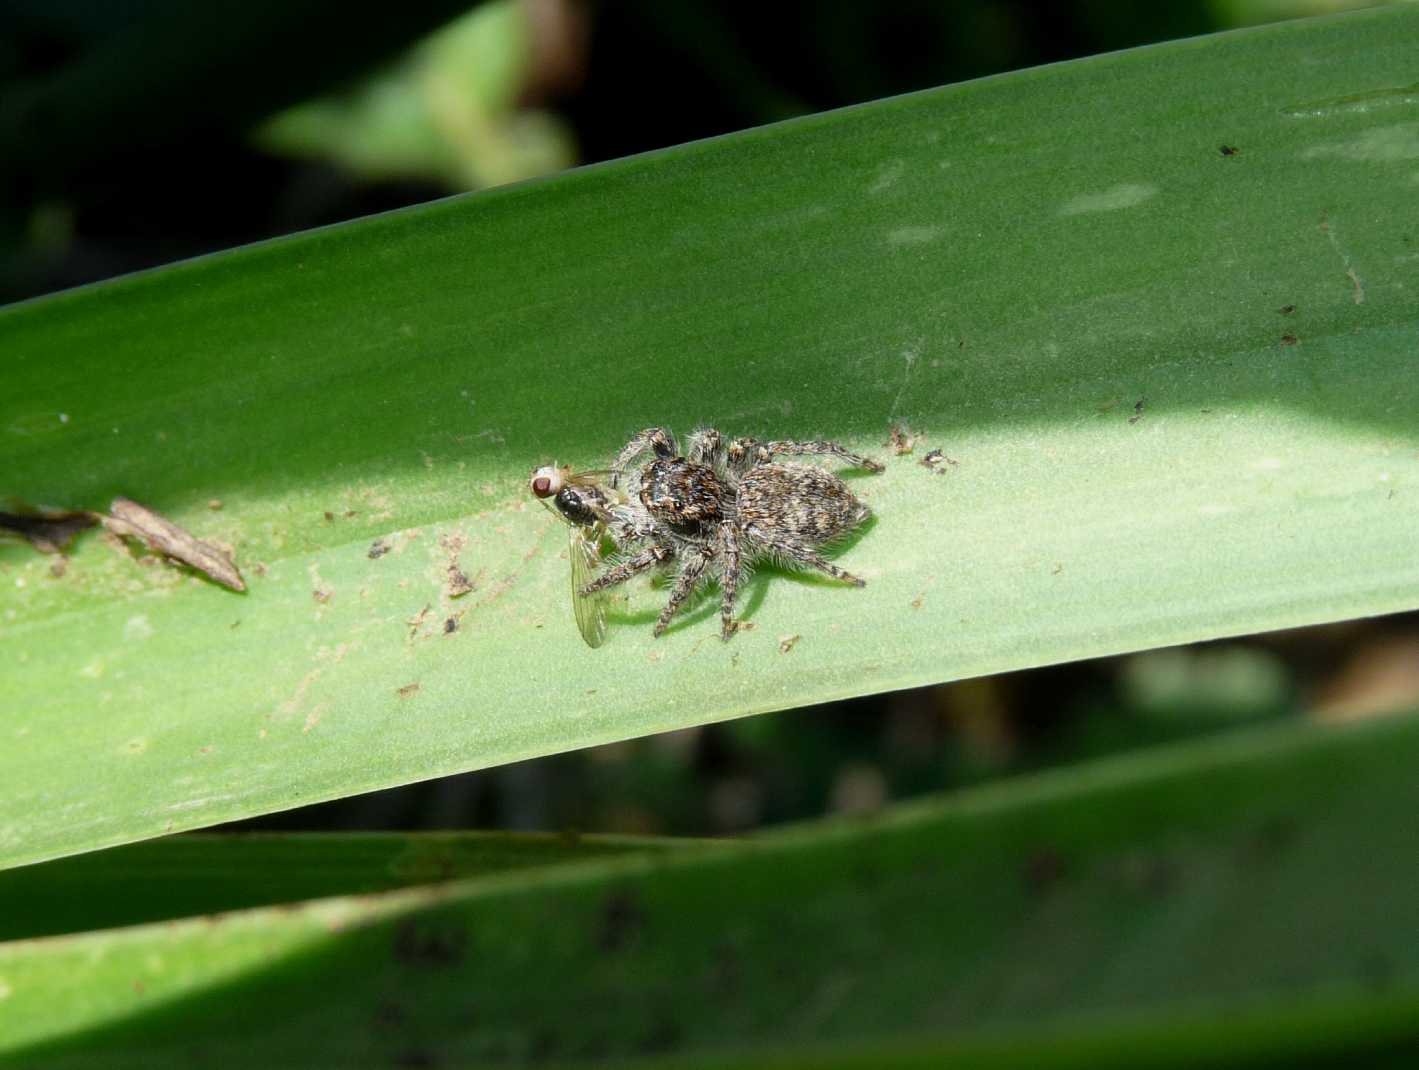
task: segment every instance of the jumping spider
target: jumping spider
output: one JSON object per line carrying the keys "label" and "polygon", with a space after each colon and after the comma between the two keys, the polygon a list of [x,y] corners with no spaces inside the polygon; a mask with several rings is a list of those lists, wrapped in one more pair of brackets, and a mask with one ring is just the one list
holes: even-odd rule
{"label": "jumping spider", "polygon": [[811,567],[859,587],[865,583],[822,558],[819,548],[853,529],[870,514],[838,476],[812,465],[774,462],[776,456],[830,455],[875,473],[883,467],[830,441],[760,441],[750,438],[725,439],[716,429],[695,431],[683,456],[671,431],[656,426],[636,434],[619,453],[611,471],[610,488],[615,492],[641,456],[649,450],[655,458],[630,479],[633,503],[621,508],[612,532],[620,545],[649,543],[576,592],[584,599],[652,567],[677,562],[677,575],[668,601],[657,620],[653,635],[660,636],[703,578],[717,574],[722,588],[722,638],[728,640],[735,630],[733,611],[739,583],[754,560],[764,558],[799,567]]}

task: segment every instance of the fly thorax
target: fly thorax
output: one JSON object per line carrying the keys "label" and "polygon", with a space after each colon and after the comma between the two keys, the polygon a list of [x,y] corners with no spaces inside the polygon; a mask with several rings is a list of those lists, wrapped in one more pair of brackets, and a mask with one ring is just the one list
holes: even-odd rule
{"label": "fly thorax", "polygon": [[605,508],[605,497],[594,487],[567,485],[560,490],[554,499],[555,506],[568,521],[580,526],[590,526],[596,523],[599,517],[599,511]]}

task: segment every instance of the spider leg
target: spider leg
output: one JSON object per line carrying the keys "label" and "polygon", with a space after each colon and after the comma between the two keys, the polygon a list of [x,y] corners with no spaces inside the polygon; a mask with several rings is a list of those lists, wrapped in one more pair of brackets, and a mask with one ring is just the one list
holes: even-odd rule
{"label": "spider leg", "polygon": [[711,427],[697,430],[690,437],[686,456],[690,462],[715,467],[722,458],[726,448],[723,437],[717,429]]}
{"label": "spider leg", "polygon": [[828,441],[811,441],[777,440],[763,444],[759,449],[765,461],[777,455],[817,455],[838,457],[854,467],[859,467],[874,472],[883,472],[883,466],[874,460],[852,452],[836,442]]}
{"label": "spider leg", "polygon": [[726,641],[733,635],[736,629],[736,623],[733,617],[733,610],[737,594],[737,587],[742,571],[741,551],[737,534],[729,524],[722,529],[722,551],[724,559],[721,578],[722,596],[721,610],[722,626],[722,639]]}
{"label": "spider leg", "polygon": [[859,587],[866,586],[865,581],[847,572],[828,561],[811,546],[790,538],[774,540],[762,539],[763,546],[771,553],[788,562],[819,570],[835,578]]}
{"label": "spider leg", "polygon": [[674,556],[673,548],[661,543],[655,543],[634,557],[615,566],[581,589],[579,593],[583,597],[603,589],[623,583],[642,571],[669,560]]}
{"label": "spider leg", "polygon": [[737,437],[730,442],[725,450],[727,466],[735,473],[741,475],[754,465],[766,463],[771,459],[771,455],[765,451],[764,443],[752,437]]}
{"label": "spider leg", "polygon": [[715,550],[707,546],[702,546],[691,551],[687,554],[668,601],[658,618],[653,631],[653,636],[658,637],[666,630],[673,615],[677,612],[693,591],[706,566],[715,554]]}
{"label": "spider leg", "polygon": [[641,508],[629,506],[618,506],[612,510],[607,525],[617,542],[643,541],[656,535],[655,521]]}
{"label": "spider leg", "polygon": [[619,453],[612,467],[610,482],[611,488],[617,488],[621,477],[636,459],[648,449],[652,450],[658,458],[673,458],[679,454],[678,445],[672,432],[663,427],[652,427],[643,430],[631,438]]}

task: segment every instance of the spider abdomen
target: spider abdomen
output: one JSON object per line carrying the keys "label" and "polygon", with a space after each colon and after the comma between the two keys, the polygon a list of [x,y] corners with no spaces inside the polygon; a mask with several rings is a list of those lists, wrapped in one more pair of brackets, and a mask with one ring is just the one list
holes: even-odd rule
{"label": "spider abdomen", "polygon": [[813,546],[820,546],[851,530],[868,515],[868,510],[836,475],[815,466],[779,463],[759,465],[749,470],[738,482],[736,501],[738,528],[755,541],[772,544],[787,539]]}

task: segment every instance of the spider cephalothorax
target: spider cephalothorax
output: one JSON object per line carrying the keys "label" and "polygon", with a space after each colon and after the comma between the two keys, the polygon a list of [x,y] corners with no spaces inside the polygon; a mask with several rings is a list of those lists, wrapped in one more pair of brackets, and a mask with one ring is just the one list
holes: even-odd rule
{"label": "spider cephalothorax", "polygon": [[658,458],[641,471],[639,481],[639,499],[652,516],[685,537],[693,537],[724,521],[733,510],[734,494],[711,467],[677,458]]}
{"label": "spider cephalothorax", "polygon": [[[717,574],[722,588],[722,637],[728,639],[735,630],[733,609],[740,580],[754,559],[765,557],[796,566],[815,568],[860,587],[864,582],[826,561],[818,549],[856,527],[869,513],[837,476],[814,466],[773,461],[779,455],[832,455],[874,472],[882,466],[829,441],[768,441],[741,438],[726,442],[714,428],[693,433],[686,455],[681,454],[673,434],[664,428],[650,428],[634,436],[617,456],[609,484],[614,491],[628,475],[645,514],[623,528],[624,542],[650,542],[647,548],[625,559],[580,590],[586,596],[620,583],[645,569],[675,560],[679,569],[670,597],[653,631],[658,637],[701,580]],[[655,458],[636,473],[631,465],[649,449]]]}

